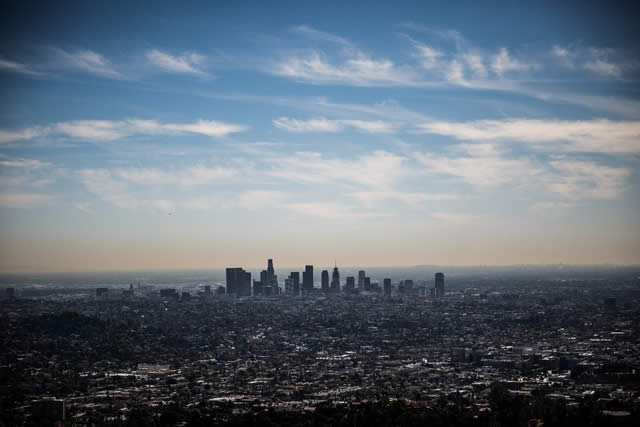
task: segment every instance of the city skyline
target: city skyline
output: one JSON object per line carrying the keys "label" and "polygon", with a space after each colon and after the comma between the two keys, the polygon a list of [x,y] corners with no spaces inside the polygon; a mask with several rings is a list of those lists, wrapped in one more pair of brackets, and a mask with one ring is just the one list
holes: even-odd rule
{"label": "city skyline", "polygon": [[0,273],[224,268],[230,264],[259,268],[268,254],[282,265],[303,265],[310,260],[369,267],[426,265],[640,264],[640,167],[640,66],[636,25],[627,9],[590,2],[577,7],[551,4],[376,4],[366,8],[338,3],[241,7],[230,4],[112,3],[99,5],[71,2],[64,8],[44,2],[36,9],[17,3],[9,4],[1,19],[0,80],[4,93],[0,126]]}

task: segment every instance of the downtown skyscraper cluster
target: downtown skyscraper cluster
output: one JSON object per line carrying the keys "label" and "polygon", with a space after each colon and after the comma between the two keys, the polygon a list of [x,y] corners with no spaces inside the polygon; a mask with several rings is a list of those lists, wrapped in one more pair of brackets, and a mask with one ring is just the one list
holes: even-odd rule
{"label": "downtown skyscraper cluster", "polygon": [[[237,297],[285,295],[293,296],[317,294],[338,294],[342,292],[349,294],[355,294],[364,292],[377,293],[382,293],[386,296],[391,296],[393,289],[391,278],[384,278],[382,289],[379,283],[371,281],[364,270],[358,271],[357,282],[355,277],[347,276],[344,286],[341,285],[339,268],[335,264],[330,278],[328,270],[321,270],[321,285],[320,289],[315,288],[314,269],[313,265],[306,265],[300,281],[300,272],[292,271],[284,281],[284,291],[280,288],[272,259],[268,259],[267,269],[261,271],[259,280],[253,280],[253,287],[251,280],[251,273],[239,267],[226,269],[226,293]],[[441,298],[445,296],[444,279],[444,273],[438,271],[435,275],[435,286],[431,289],[430,296],[436,298]],[[415,291],[413,280],[402,280],[397,287],[397,293],[411,295]]]}

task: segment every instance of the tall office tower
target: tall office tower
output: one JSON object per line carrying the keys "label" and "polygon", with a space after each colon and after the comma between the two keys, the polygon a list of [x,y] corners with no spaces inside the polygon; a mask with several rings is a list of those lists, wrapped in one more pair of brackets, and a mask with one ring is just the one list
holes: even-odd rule
{"label": "tall office tower", "polygon": [[271,292],[274,294],[279,294],[279,286],[277,280],[277,276],[275,273],[273,265],[273,260],[268,258],[268,265],[267,270],[263,270],[264,277],[261,272],[261,279],[263,290],[268,287],[271,288],[265,292]]}
{"label": "tall office tower", "polygon": [[403,286],[404,293],[407,294],[413,294],[414,288],[414,283],[412,279],[407,279],[402,282]]}
{"label": "tall office tower", "polygon": [[254,280],[253,281],[253,295],[255,296],[259,296],[263,294],[263,286],[262,281]]}
{"label": "tall office tower", "polygon": [[329,291],[329,274],[327,270],[322,270],[321,275],[321,283],[322,291],[326,293]]}
{"label": "tall office tower", "polygon": [[347,278],[346,276],[346,281],[345,285],[344,290],[346,293],[353,293],[355,290],[355,278],[352,276],[348,276]]}
{"label": "tall office tower", "polygon": [[313,291],[314,287],[314,278],[313,265],[307,265],[305,266],[305,270],[303,273],[303,289],[305,292],[309,292]]}
{"label": "tall office tower", "polygon": [[387,296],[391,296],[391,279],[389,278],[385,278],[383,282],[384,290],[384,295]]}
{"label": "tall office tower", "polygon": [[444,283],[444,274],[441,272],[439,272],[435,274],[435,294],[436,298],[440,298],[444,297],[445,292]]}
{"label": "tall office tower", "polygon": [[358,289],[361,290],[364,288],[365,272],[364,270],[360,270],[358,273]]}
{"label": "tall office tower", "polygon": [[289,276],[289,278],[293,280],[293,294],[297,297],[300,293],[300,273],[298,272],[291,272]]}
{"label": "tall office tower", "polygon": [[293,295],[294,293],[294,282],[293,280],[290,276],[284,280],[285,291],[284,289],[284,291],[286,295]]}
{"label": "tall office tower", "polygon": [[267,279],[270,285],[273,282],[275,274],[273,265],[273,261],[272,259],[268,259],[267,278]]}
{"label": "tall office tower", "polygon": [[340,280],[339,271],[337,267],[337,265],[335,265],[333,270],[331,284],[331,288],[332,292],[340,293]]}
{"label": "tall office tower", "polygon": [[251,296],[251,273],[243,270],[241,277],[240,291],[238,293],[239,296]]}
{"label": "tall office tower", "polygon": [[238,296],[251,296],[251,273],[246,271],[241,268],[226,268],[226,289],[228,294],[234,294]]}
{"label": "tall office tower", "polygon": [[[370,291],[371,289],[371,284],[370,277],[364,277],[364,290],[366,291]],[[363,290],[361,287],[360,290]]]}

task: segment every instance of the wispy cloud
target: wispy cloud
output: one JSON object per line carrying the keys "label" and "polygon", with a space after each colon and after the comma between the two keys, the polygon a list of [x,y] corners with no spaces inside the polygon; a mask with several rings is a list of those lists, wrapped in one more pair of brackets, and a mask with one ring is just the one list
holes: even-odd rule
{"label": "wispy cloud", "polygon": [[342,126],[339,122],[326,119],[327,118],[322,118],[306,120],[299,120],[286,117],[281,117],[272,121],[275,127],[292,132],[337,132],[341,130]]}
{"label": "wispy cloud", "polygon": [[554,151],[568,151],[602,153],[640,153],[640,122],[632,121],[591,120],[587,121],[540,120],[522,119],[507,119],[505,120],[484,120],[465,122],[447,122],[441,121],[418,124],[418,128],[423,132],[448,136],[467,141],[498,141],[528,143],[537,148]]}
{"label": "wispy cloud", "polygon": [[291,29],[292,32],[306,37],[315,40],[325,41],[345,46],[351,46],[350,42],[344,38],[328,32],[320,31],[307,25],[300,25],[292,28]]}
{"label": "wispy cloud", "polygon": [[324,183],[334,181],[339,182],[343,185],[357,185],[377,189],[388,189],[398,180],[411,172],[405,163],[406,158],[384,151],[375,151],[351,160],[336,158],[325,158],[320,153],[306,152],[299,152],[292,156],[282,157],[274,160],[278,166],[268,173],[275,177],[293,181],[311,183]]}
{"label": "wispy cloud", "polygon": [[199,68],[203,63],[206,57],[193,52],[188,52],[178,56],[171,55],[156,49],[148,50],[145,55],[148,61],[163,71],[170,73],[180,73],[191,74],[203,77],[210,77],[210,75]]}
{"label": "wispy cloud", "polygon": [[56,123],[46,126],[34,127],[17,130],[0,130],[0,143],[6,143],[37,138],[47,136],[61,136],[78,139],[83,139],[93,141],[111,141],[137,135],[158,135],[167,134],[171,135],[190,134],[198,134],[213,137],[221,137],[233,133],[245,131],[249,128],[245,125],[235,124],[209,120],[200,120],[189,123],[162,123],[156,120],[128,119],[119,121],[109,120],[78,120]]}
{"label": "wispy cloud", "polygon": [[43,135],[48,131],[44,128],[38,127],[29,128],[18,130],[0,130],[0,144],[3,144],[23,140],[27,140],[35,138]]}
{"label": "wispy cloud", "polygon": [[470,69],[475,78],[485,78],[489,75],[485,64],[485,60],[482,55],[477,53],[468,52],[461,55],[464,61]]}
{"label": "wispy cloud", "polygon": [[481,155],[441,155],[430,153],[422,153],[416,152],[413,157],[425,168],[423,173],[430,174],[455,177],[473,186],[483,188],[498,186],[519,179],[527,179],[537,174],[539,170],[531,164],[529,160],[522,158],[508,158],[504,156],[495,154]]}
{"label": "wispy cloud", "polygon": [[624,190],[625,179],[632,173],[629,169],[622,167],[612,167],[603,165],[590,161],[583,161],[568,159],[560,159],[549,162],[554,170],[553,174],[546,177],[547,187],[551,191],[572,200],[587,199],[617,199]]}
{"label": "wispy cloud", "polygon": [[178,185],[186,187],[209,184],[216,181],[228,179],[234,176],[237,172],[233,169],[220,167],[211,168],[200,165],[196,165],[179,171],[173,171],[157,169],[125,169],[119,168],[114,171],[115,175],[127,181],[142,185]]}
{"label": "wispy cloud", "polygon": [[586,69],[601,75],[605,76],[620,77],[622,73],[618,65],[605,61],[601,59],[596,59],[594,60],[585,62],[584,67]]}
{"label": "wispy cloud", "polygon": [[33,76],[42,76],[46,74],[35,70],[28,66],[24,64],[4,59],[0,58],[0,71],[13,72]]}
{"label": "wispy cloud", "polygon": [[500,76],[504,75],[506,73],[516,71],[525,71],[531,69],[534,65],[525,63],[513,57],[509,54],[508,49],[503,47],[499,51],[499,53],[492,57],[491,67],[494,72]]}
{"label": "wispy cloud", "polygon": [[301,81],[305,81],[315,84],[338,84],[358,86],[421,86],[426,84],[415,70],[407,66],[398,66],[388,59],[375,59],[362,52],[357,52],[334,63],[330,62],[324,54],[315,50],[312,50],[305,54],[296,54],[285,58],[277,62],[269,69],[271,73]]}
{"label": "wispy cloud", "polygon": [[132,208],[138,206],[139,200],[130,193],[128,188],[124,182],[114,179],[110,171],[103,169],[84,169],[77,172],[81,182],[89,192],[95,194],[101,199],[107,202],[115,205],[121,208]]}
{"label": "wispy cloud", "polygon": [[308,132],[338,132],[342,130],[346,127],[351,127],[363,132],[372,133],[389,133],[393,132],[393,124],[378,120],[374,121],[362,120],[330,120],[325,118],[321,118],[306,120],[299,120],[286,117],[281,117],[272,121],[275,126],[286,131],[299,133]]}
{"label": "wispy cloud", "polygon": [[586,48],[578,46],[564,46],[554,45],[550,52],[551,56],[556,58],[563,67],[573,70],[580,68],[599,75],[603,77],[616,78],[621,78],[623,74],[623,68],[627,65],[627,61],[619,56],[614,49],[590,47]]}
{"label": "wispy cloud", "polygon": [[[298,81],[319,85],[345,85],[375,87],[456,87],[477,90],[490,90],[515,93],[549,102],[569,103],[592,110],[610,112],[628,117],[639,117],[637,103],[618,97],[607,97],[550,90],[543,85],[557,77],[557,72],[563,68],[583,70],[581,77],[587,79],[595,73],[604,77],[621,78],[627,69],[637,69],[637,63],[621,61],[613,49],[563,47],[557,44],[545,51],[533,51],[529,49],[516,57],[509,48],[503,47],[494,52],[475,47],[457,31],[433,29],[405,22],[403,28],[429,35],[450,43],[450,49],[436,48],[427,43],[405,34],[401,35],[410,42],[413,50],[404,61],[378,58],[371,54],[365,53],[351,42],[337,35],[319,31],[309,27],[302,27],[298,31],[315,40],[339,44],[342,48],[323,51],[317,47],[303,50],[280,51],[281,59],[260,70]],[[533,81],[534,76],[542,79]]]}
{"label": "wispy cloud", "polygon": [[6,159],[0,160],[0,166],[5,167],[33,170],[39,169],[52,166],[51,162],[45,162],[35,159],[25,159],[22,158],[18,159]]}
{"label": "wispy cloud", "polygon": [[104,77],[116,79],[126,78],[109,60],[99,53],[86,49],[82,50],[68,51],[58,48],[52,48],[58,62],[63,66],[79,70]]}
{"label": "wispy cloud", "polygon": [[438,59],[442,56],[442,52],[423,43],[410,39],[413,45],[417,52],[415,55],[418,59],[421,66],[425,69],[433,69],[437,65]]}

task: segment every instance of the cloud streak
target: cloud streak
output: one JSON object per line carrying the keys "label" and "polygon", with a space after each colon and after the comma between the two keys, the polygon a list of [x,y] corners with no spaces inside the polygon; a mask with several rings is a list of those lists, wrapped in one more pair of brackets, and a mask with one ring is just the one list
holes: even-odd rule
{"label": "cloud streak", "polygon": [[155,120],[133,119],[125,120],[77,120],[57,123],[46,126],[34,127],[17,130],[0,130],[0,144],[51,136],[58,136],[99,142],[112,141],[138,135],[172,135],[197,134],[212,137],[222,137],[232,133],[243,132],[249,128],[245,125],[228,123],[211,120],[200,120],[188,123],[163,123]]}
{"label": "cloud streak", "polygon": [[418,127],[421,132],[453,137],[460,140],[473,141],[499,141],[531,144],[535,148],[559,152],[579,152],[623,154],[640,152],[640,122],[634,121],[613,121],[605,119],[582,121],[516,119],[507,119],[503,120],[482,120],[466,122],[457,122],[437,121],[419,124]]}
{"label": "cloud streak", "polygon": [[33,76],[42,76],[46,74],[39,71],[34,70],[30,67],[24,64],[4,59],[0,58],[0,71],[4,71],[11,72]]}
{"label": "cloud streak", "polygon": [[208,184],[218,181],[232,178],[237,172],[233,169],[219,167],[211,168],[199,165],[179,171],[169,171],[158,169],[125,169],[119,168],[114,171],[115,175],[127,181],[141,185],[177,185],[189,187]]}
{"label": "cloud streak", "polygon": [[379,120],[372,121],[370,120],[330,120],[325,118],[321,118],[306,120],[301,120],[285,117],[281,117],[273,120],[274,126],[289,132],[301,133],[310,132],[328,132],[333,133],[341,131],[348,127],[353,128],[359,131],[369,133],[391,133],[394,131],[392,123]]}
{"label": "cloud streak", "polygon": [[153,49],[146,52],[145,57],[149,62],[161,70],[168,73],[189,74],[195,75],[201,77],[210,77],[210,75],[199,68],[205,60],[205,57],[193,52],[188,52],[178,56],[174,56],[156,49]]}
{"label": "cloud streak", "polygon": [[109,60],[102,55],[91,50],[84,49],[73,51],[68,51],[58,48],[53,48],[53,51],[59,63],[63,66],[108,78],[117,79],[124,79],[125,77]]}

